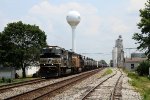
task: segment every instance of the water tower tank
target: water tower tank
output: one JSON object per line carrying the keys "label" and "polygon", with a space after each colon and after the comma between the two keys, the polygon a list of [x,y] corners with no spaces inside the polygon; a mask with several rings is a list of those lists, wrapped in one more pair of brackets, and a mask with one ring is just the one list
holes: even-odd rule
{"label": "water tower tank", "polygon": [[67,16],[66,18],[68,23],[71,27],[75,27],[79,24],[81,17],[80,19],[80,14],[76,11],[70,11]]}

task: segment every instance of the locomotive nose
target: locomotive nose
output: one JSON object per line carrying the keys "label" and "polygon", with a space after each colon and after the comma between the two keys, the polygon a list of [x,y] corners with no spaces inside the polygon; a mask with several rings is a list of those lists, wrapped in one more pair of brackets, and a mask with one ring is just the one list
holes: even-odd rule
{"label": "locomotive nose", "polygon": [[50,60],[49,58],[48,63],[51,63],[51,59]]}

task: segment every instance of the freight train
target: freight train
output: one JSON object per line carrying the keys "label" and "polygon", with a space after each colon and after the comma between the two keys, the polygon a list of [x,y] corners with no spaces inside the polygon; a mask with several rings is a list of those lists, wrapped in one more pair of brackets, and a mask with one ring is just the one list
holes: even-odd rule
{"label": "freight train", "polygon": [[77,54],[77,53],[66,50],[65,49],[58,46],[48,46],[46,47],[41,50],[40,59],[40,68],[39,73],[41,77],[45,77],[45,78],[53,76],[59,76],[64,75],[68,73],[76,73],[88,70],[90,70],[100,67],[100,64],[96,61],[90,58],[88,58],[79,54]]}

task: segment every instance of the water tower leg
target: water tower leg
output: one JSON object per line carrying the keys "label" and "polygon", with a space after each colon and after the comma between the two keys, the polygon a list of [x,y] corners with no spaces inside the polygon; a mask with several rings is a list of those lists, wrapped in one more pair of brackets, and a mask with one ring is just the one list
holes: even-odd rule
{"label": "water tower leg", "polygon": [[75,52],[75,29],[76,28],[72,27],[72,52]]}

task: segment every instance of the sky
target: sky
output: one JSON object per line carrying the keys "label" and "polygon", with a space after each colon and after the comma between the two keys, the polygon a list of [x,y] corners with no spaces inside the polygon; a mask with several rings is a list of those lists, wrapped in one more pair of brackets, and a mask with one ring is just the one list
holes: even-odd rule
{"label": "sky", "polygon": [[[104,59],[108,64],[112,57],[112,50],[115,45],[115,41],[119,35],[122,35],[124,48],[135,48],[138,46],[132,38],[133,34],[140,31],[137,26],[137,24],[140,20],[139,14],[139,10],[145,7],[146,0],[0,0],[0,32],[2,32],[8,23],[20,21],[27,24],[35,25],[39,26],[41,30],[45,32],[47,36],[47,41],[48,45],[56,45],[64,48],[69,51],[72,47],[72,32],[71,28],[67,22],[66,17],[69,11],[74,10],[78,11],[81,16],[81,21],[76,28],[75,39],[75,44],[76,52],[81,54],[88,53],[83,55],[94,58],[95,60],[99,60]],[[137,52],[134,50],[130,50],[124,49],[125,53],[125,56],[129,56],[129,52]]]}

